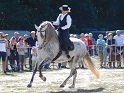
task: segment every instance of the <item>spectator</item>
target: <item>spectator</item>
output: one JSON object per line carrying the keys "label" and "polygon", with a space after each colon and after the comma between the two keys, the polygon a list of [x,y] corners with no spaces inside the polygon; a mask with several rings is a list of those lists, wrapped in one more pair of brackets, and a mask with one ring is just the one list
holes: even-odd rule
{"label": "spectator", "polygon": [[93,38],[93,34],[91,33],[89,33],[89,39],[92,40],[93,45],[97,44],[96,43],[95,39]]}
{"label": "spectator", "polygon": [[[27,68],[26,63],[26,61],[29,55],[28,50],[28,48],[25,48],[24,52],[25,52],[24,64],[25,68]],[[25,41],[28,37],[27,33],[26,35],[25,33],[23,41],[25,43],[25,47],[27,47],[27,43],[26,45]]]}
{"label": "spectator", "polygon": [[33,70],[34,70],[36,59],[37,58],[36,53],[36,48],[34,47],[33,46],[31,50],[32,60],[32,66]]}
{"label": "spectator", "polygon": [[70,34],[70,38],[77,38],[77,36],[73,34]]}
{"label": "spectator", "polygon": [[[84,33],[81,33],[80,37],[81,35],[80,41],[81,39],[84,43],[85,45],[86,43],[85,34]],[[79,67],[80,67],[84,68],[84,63],[83,65],[82,59],[79,63]]]}
{"label": "spectator", "polygon": [[84,43],[87,47],[88,44],[87,39],[86,38],[87,34],[82,33],[81,36],[81,38],[80,38]]}
{"label": "spectator", "polygon": [[73,34],[70,34],[70,38],[74,38]]}
{"label": "spectator", "polygon": [[[103,63],[104,61],[103,67],[106,68],[106,63],[108,54],[107,51],[107,46],[105,46],[104,55]],[[106,35],[104,38],[105,42],[106,42],[106,40],[110,37],[108,36],[109,32],[107,30]]]}
{"label": "spectator", "polygon": [[14,32],[14,36],[16,39],[17,44],[18,43],[19,35],[19,33],[18,32]]}
{"label": "spectator", "polygon": [[91,56],[92,44],[92,40],[89,39],[89,35],[87,34],[85,34],[85,38],[86,42],[85,43],[90,54]]}
{"label": "spectator", "polygon": [[82,34],[79,36],[81,36],[80,41],[81,39],[84,43],[85,39],[85,34],[84,33],[80,33]]}
{"label": "spectator", "polygon": [[[111,66],[112,68],[111,63],[113,63],[113,68],[115,68],[115,56],[117,52],[116,49],[115,44],[116,46],[116,41],[117,40],[113,39],[113,34],[111,33],[108,34],[109,37],[106,42],[108,46],[107,52],[109,53],[109,60],[108,64],[110,68]],[[110,45],[111,45],[111,46],[110,47]]]}
{"label": "spectator", "polygon": [[6,47],[8,47],[8,43],[6,39],[2,37],[4,36],[2,34],[4,33],[0,32],[0,60],[2,57],[2,61],[3,71],[6,75]]}
{"label": "spectator", "polygon": [[97,40],[97,44],[98,54],[100,58],[100,68],[103,68],[102,64],[103,64],[104,53],[105,41],[103,39],[103,35],[101,34],[100,33],[98,37],[100,38],[98,39]]}
{"label": "spectator", "polygon": [[19,38],[19,42],[17,44],[17,49],[19,56],[19,62],[21,71],[25,70],[23,68],[25,54],[24,49],[25,51],[25,45],[23,41],[23,37],[21,35]]}
{"label": "spectator", "polygon": [[93,39],[93,34],[91,33],[89,33],[89,40],[93,41],[92,42],[92,44],[91,55],[92,57],[95,53],[94,54],[95,51],[95,46],[93,45],[96,45],[96,42],[94,38]]}
{"label": "spectator", "polygon": [[[116,33],[117,35],[114,36],[115,41],[116,39],[117,44],[117,48],[119,52],[119,54],[121,50],[122,52],[124,40],[124,36],[120,34],[120,30],[117,30]],[[121,61],[119,61],[117,62],[118,68],[121,68]]]}
{"label": "spectator", "polygon": [[105,37],[104,35],[104,39],[106,43],[106,40],[110,37],[108,36],[109,32],[107,30],[106,35]]}
{"label": "spectator", "polygon": [[[11,37],[10,42],[10,64],[12,71],[19,71],[20,69],[19,60],[19,56],[17,51],[17,47],[16,38],[15,37]],[[17,63],[18,64],[15,64],[15,60]]]}
{"label": "spectator", "polygon": [[[31,37],[28,37],[25,41],[29,46],[30,47],[36,46],[35,45],[35,44],[37,40],[37,38],[35,36],[35,31],[31,31]],[[31,52],[31,48],[29,50],[29,65],[31,72],[32,70],[32,60],[31,62],[32,57]]]}
{"label": "spectator", "polygon": [[10,71],[8,67],[8,61],[10,64],[10,46],[9,35],[7,34],[5,34],[4,38],[7,40],[8,44],[8,46],[6,50],[6,71]]}

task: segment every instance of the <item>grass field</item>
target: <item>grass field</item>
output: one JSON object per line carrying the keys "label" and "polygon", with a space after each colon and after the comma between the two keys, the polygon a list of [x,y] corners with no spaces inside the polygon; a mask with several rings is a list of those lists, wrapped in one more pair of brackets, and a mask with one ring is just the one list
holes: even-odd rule
{"label": "grass field", "polygon": [[[72,79],[70,79],[66,86],[63,88],[58,87],[60,86],[60,85],[67,76],[69,75],[70,69],[56,69],[54,70],[45,70],[43,71],[44,77],[45,75],[47,79],[46,82],[44,82],[37,76],[39,76],[38,72],[36,75],[34,79],[34,80],[33,84],[31,88],[27,88],[27,84],[29,83],[32,73],[33,72],[8,72],[8,74],[6,75],[1,72],[0,73],[0,93],[124,93],[124,69],[100,69],[101,77],[100,79],[96,79],[92,73],[87,69],[78,69],[77,72],[78,72],[77,76],[76,85],[74,89],[69,89],[68,86],[71,85],[72,81]],[[98,63],[98,61],[94,60],[95,63]]]}

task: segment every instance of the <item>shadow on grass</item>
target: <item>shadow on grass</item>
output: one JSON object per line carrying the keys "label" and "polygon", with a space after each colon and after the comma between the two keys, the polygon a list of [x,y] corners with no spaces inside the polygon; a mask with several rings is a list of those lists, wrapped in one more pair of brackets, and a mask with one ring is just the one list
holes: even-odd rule
{"label": "shadow on grass", "polygon": [[76,91],[63,91],[65,90],[61,91],[55,92],[49,92],[52,93],[91,93],[96,92],[94,93],[99,92],[101,92],[105,89],[103,88],[97,88],[95,89],[88,89],[90,90],[84,89],[79,89]]}
{"label": "shadow on grass", "polygon": [[9,76],[17,76],[15,74],[11,73],[6,73],[8,74],[1,73],[0,75]]}

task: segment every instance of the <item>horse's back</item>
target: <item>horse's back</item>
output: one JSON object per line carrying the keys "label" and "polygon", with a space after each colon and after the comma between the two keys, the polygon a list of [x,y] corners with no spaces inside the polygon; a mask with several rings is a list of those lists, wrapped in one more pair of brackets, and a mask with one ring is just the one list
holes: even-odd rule
{"label": "horse's back", "polygon": [[83,47],[86,47],[85,43],[81,40],[76,38],[70,38],[70,39],[74,44],[75,46],[77,44]]}
{"label": "horse's back", "polygon": [[84,43],[84,42],[79,39],[75,38],[70,38],[71,42],[72,41],[74,45],[74,50],[73,51],[78,54],[78,52],[83,54],[87,53],[87,49],[85,44]]}

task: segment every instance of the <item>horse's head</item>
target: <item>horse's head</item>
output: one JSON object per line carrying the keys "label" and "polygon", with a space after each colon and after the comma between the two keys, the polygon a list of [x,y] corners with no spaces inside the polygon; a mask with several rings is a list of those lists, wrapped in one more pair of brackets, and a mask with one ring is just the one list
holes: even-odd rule
{"label": "horse's head", "polygon": [[49,42],[51,39],[56,37],[57,35],[55,31],[54,26],[50,23],[52,22],[46,21],[42,23],[41,23],[39,27],[35,25],[36,30],[37,28],[37,33],[36,34],[38,38],[38,40],[42,39],[42,42],[44,39],[45,42]]}
{"label": "horse's head", "polygon": [[53,24],[52,26],[51,22],[47,21],[43,21],[45,22],[41,23],[39,27],[35,24],[35,28],[37,29],[37,35],[39,33],[43,33],[41,34],[45,35],[45,33],[48,29],[49,28],[53,29],[54,30],[55,30]]}
{"label": "horse's head", "polygon": [[39,28],[35,23],[35,27],[37,30],[37,32],[43,32],[47,29],[48,23],[46,22],[48,21],[44,22],[41,24],[40,24]]}

